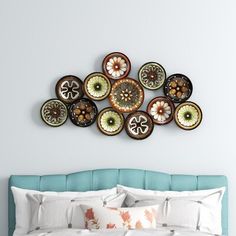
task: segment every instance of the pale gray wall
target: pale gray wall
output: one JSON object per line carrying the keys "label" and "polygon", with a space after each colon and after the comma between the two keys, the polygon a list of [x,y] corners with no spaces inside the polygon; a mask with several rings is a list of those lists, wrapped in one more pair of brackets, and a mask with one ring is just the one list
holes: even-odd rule
{"label": "pale gray wall", "polygon": [[[235,1],[201,0],[196,1],[184,0],[173,1],[147,0],[121,0],[117,1],[109,0],[92,1],[70,0],[0,0],[0,102],[1,106],[0,127],[0,236],[7,236],[7,178],[12,174],[42,174],[65,173],[94,168],[121,167],[143,168],[174,173],[199,174],[225,174],[229,177],[230,187],[230,235],[236,235],[236,227],[234,223],[236,216],[236,202],[235,137],[235,106],[233,102],[236,89],[235,65],[236,61]],[[95,126],[85,129],[74,126],[69,122],[59,128],[49,128],[40,121],[39,110],[43,101],[54,96],[54,86],[58,78],[66,74],[75,74],[83,79],[89,73],[101,69],[102,58],[108,53],[117,50],[126,53],[132,61],[132,77],[136,77],[138,68],[144,63],[150,60],[160,62],[166,69],[168,74],[181,71],[190,77],[194,85],[194,92],[191,99],[201,105],[204,113],[203,124],[193,132],[186,132],[177,128],[174,123],[164,127],[156,127],[152,136],[144,141],[135,141],[128,138],[124,132],[115,138],[107,137],[99,133]],[[148,98],[161,94],[159,91],[146,93]],[[105,106],[106,102],[99,105]]]}

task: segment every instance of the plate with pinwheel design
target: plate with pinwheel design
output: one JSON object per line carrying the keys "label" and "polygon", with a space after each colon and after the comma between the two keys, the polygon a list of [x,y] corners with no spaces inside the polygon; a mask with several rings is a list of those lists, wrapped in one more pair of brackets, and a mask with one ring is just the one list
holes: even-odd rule
{"label": "plate with pinwheel design", "polygon": [[123,114],[120,113],[115,110],[111,107],[107,107],[100,111],[100,112],[97,119],[97,125],[99,130],[104,134],[109,136],[113,136],[119,134],[122,130],[124,126],[124,118]]}
{"label": "plate with pinwheel design", "polygon": [[125,129],[128,136],[134,139],[141,140],[146,138],[150,136],[153,131],[154,126],[153,121],[151,117],[147,112],[141,111],[139,110],[128,115],[125,122]]}
{"label": "plate with pinwheel design", "polygon": [[177,106],[175,112],[175,121],[177,125],[181,128],[185,130],[192,130],[198,127],[200,124],[202,120],[202,113],[201,108],[195,103],[191,102],[187,101],[189,102],[185,102]]}
{"label": "plate with pinwheel design", "polygon": [[73,75],[69,75],[62,77],[57,83],[55,89],[57,97],[62,101],[67,104],[70,104],[79,99],[83,97],[84,94],[83,89],[83,84],[82,80],[77,77]]}

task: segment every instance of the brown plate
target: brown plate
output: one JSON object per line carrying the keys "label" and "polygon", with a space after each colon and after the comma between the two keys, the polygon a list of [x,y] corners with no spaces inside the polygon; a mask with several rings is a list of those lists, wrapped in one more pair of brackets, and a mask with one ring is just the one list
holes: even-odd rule
{"label": "brown plate", "polygon": [[122,53],[118,52],[114,52],[109,54],[104,58],[102,65],[103,71],[106,76],[111,79],[117,80],[118,79],[126,78],[128,76],[131,69],[131,65],[130,61],[128,57]]}
{"label": "brown plate", "polygon": [[201,109],[196,103],[190,102],[188,101],[177,106],[175,112],[175,121],[177,125],[181,128],[185,130],[192,130],[198,127],[200,124],[202,120],[202,113]]}
{"label": "brown plate", "polygon": [[175,103],[180,103],[185,101],[190,98],[191,94],[192,94],[193,88],[192,84],[189,78],[186,76],[182,74],[174,74],[170,76],[169,76],[166,81],[164,85],[164,94]]}
{"label": "brown plate", "polygon": [[83,97],[84,93],[83,92],[83,82],[77,77],[72,75],[68,75],[63,77],[57,82],[55,90],[56,92],[56,96],[62,101],[67,104],[70,104],[79,99]]}
{"label": "brown plate", "polygon": [[175,107],[172,101],[169,99],[165,97],[161,96],[155,98],[150,101],[147,107],[147,111],[148,113],[152,118],[154,123],[160,125],[168,124],[168,123],[172,121],[175,109]]}
{"label": "brown plate", "polygon": [[113,108],[109,107],[107,108],[105,108],[101,111],[100,112],[97,119],[97,124],[98,128],[102,133],[106,135],[111,136],[119,134],[122,130],[124,126],[124,115],[114,110]]}
{"label": "brown plate", "polygon": [[129,78],[124,78],[126,79],[122,79],[115,81],[116,82],[112,85],[112,89],[109,98],[110,103],[113,108],[120,112],[128,113],[131,112],[138,110],[141,105],[143,104],[144,96],[144,92],[142,87],[139,83],[139,82],[133,79]]}
{"label": "brown plate", "polygon": [[96,104],[92,101],[86,98],[81,98],[83,99],[78,100],[72,104],[71,105],[69,111],[70,118],[73,124],[74,124],[81,127],[87,127],[91,125],[95,122],[98,112],[98,110]]}
{"label": "brown plate", "polygon": [[94,72],[96,73],[92,73],[87,76],[84,82],[84,90],[86,95],[91,99],[98,101],[105,99],[109,94],[111,90],[111,83],[109,79],[103,74],[98,72]]}
{"label": "brown plate", "polygon": [[141,67],[138,73],[138,77],[141,84],[146,88],[152,90],[156,90],[160,88],[163,84],[164,83],[166,78],[166,74],[165,70],[161,64],[154,62],[148,62]]}
{"label": "brown plate", "polygon": [[64,103],[57,99],[49,99],[43,104],[40,111],[42,120],[48,125],[52,127],[58,127],[64,124],[66,121],[68,117],[68,113],[66,105]]}
{"label": "brown plate", "polygon": [[153,131],[154,125],[152,119],[149,114],[143,111],[136,111],[136,112],[129,114],[126,119],[125,124],[125,129],[127,133],[131,138],[140,140],[143,139],[148,138],[146,137],[150,136]]}

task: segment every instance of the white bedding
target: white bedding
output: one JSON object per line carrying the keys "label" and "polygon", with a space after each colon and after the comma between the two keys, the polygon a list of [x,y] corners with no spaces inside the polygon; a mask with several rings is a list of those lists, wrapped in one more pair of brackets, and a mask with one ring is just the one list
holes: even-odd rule
{"label": "white bedding", "polygon": [[122,230],[116,229],[118,230],[90,230],[68,229],[64,229],[62,230],[40,230],[34,231],[29,234],[23,235],[18,235],[14,234],[14,236],[212,236],[212,234],[203,233],[197,232],[193,232],[181,230],[171,231],[170,229],[166,229],[144,230],[127,230],[129,231]]}

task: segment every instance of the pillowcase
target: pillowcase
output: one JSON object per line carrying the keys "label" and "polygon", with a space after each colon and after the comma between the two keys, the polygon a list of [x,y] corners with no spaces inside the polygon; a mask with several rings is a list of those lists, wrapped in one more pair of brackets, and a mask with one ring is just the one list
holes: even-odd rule
{"label": "pillowcase", "polygon": [[[15,214],[16,222],[15,229],[15,233],[21,235],[21,234],[25,234],[27,233],[29,229],[30,219],[30,206],[27,199],[26,194],[33,194],[40,193],[39,191],[33,190],[23,189],[15,187],[11,187],[11,190],[13,195],[15,206]],[[45,192],[45,194],[50,195],[56,195],[56,193],[54,192]]]}
{"label": "pillowcase", "polygon": [[125,202],[128,206],[134,206],[132,207],[153,205],[155,204],[159,205],[159,213],[157,217],[157,222],[158,226],[171,227],[178,227],[185,228],[188,230],[200,231],[203,232],[220,235],[222,233],[221,218],[222,200],[225,189],[224,187],[215,189],[192,191],[184,191],[180,192],[174,191],[157,191],[138,189],[131,188],[119,185],[118,188],[118,192],[125,192],[127,195]]}
{"label": "pillowcase", "polygon": [[87,197],[81,196],[78,194],[76,197],[72,196],[50,196],[39,194],[27,195],[30,203],[31,211],[31,222],[29,230],[31,231],[35,230],[44,229],[67,228],[78,228],[82,229],[85,227],[85,223],[83,213],[79,205],[82,204],[88,204],[94,206],[102,206],[117,207],[121,207],[125,199],[126,195],[125,193],[114,194],[110,195],[99,194],[97,193],[96,195]]}
{"label": "pillowcase", "polygon": [[123,229],[127,230],[132,229],[152,229],[156,228],[156,217],[158,210],[158,206],[154,205],[154,206],[141,207],[127,208],[114,208],[100,207],[88,205],[82,205],[80,206],[84,213],[85,222],[86,228],[91,230],[94,229]]}
{"label": "pillowcase", "polygon": [[13,195],[15,206],[15,214],[16,218],[15,233],[18,234],[24,234],[28,233],[30,227],[31,211],[29,201],[26,195],[41,194],[43,194],[47,196],[68,196],[77,197],[77,195],[84,196],[84,197],[89,196],[98,195],[96,194],[103,195],[109,195],[116,194],[116,188],[109,189],[105,190],[94,191],[82,192],[52,192],[50,191],[46,192],[42,192],[34,190],[31,190],[19,188],[12,186],[11,188]]}

